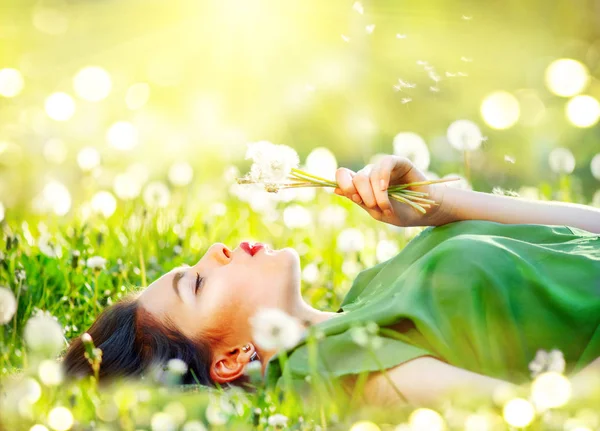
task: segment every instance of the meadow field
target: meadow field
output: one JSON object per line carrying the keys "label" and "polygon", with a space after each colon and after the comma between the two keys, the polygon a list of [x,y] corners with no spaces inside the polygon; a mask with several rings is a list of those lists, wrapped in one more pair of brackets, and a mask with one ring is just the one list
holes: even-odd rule
{"label": "meadow field", "polygon": [[[274,248],[293,247],[301,257],[303,298],[317,309],[336,311],[359,271],[396,256],[423,228],[390,226],[375,220],[348,199],[334,194],[332,188],[305,188],[268,193],[260,186],[236,182],[251,168],[245,154],[248,143],[262,141],[288,145],[298,152],[303,170],[333,180],[338,166],[357,170],[389,153],[408,157],[430,178],[459,177],[447,185],[534,200],[556,200],[600,207],[600,2],[590,1],[461,2],[330,1],[199,1],[5,1],[0,6],[0,430],[146,430],[265,429],[381,431],[467,430],[472,431],[515,429],[580,431],[600,429],[600,390],[584,397],[571,393],[568,378],[549,361],[519,393],[498,393],[490,403],[463,394],[433,408],[365,406],[357,397],[347,401],[315,374],[311,397],[266,388],[254,369],[248,390],[180,385],[176,364],[138,379],[104,387],[93,377],[67,383],[59,362],[70,340],[86,331],[101,311],[175,267],[197,262],[212,243],[221,242],[233,249],[243,240],[267,242]],[[101,353],[89,346],[90,361],[101,367]]]}

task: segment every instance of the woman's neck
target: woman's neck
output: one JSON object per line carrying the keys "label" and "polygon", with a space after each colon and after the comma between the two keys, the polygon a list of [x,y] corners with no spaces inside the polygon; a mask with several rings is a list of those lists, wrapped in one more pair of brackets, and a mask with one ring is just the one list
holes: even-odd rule
{"label": "woman's neck", "polygon": [[334,317],[338,315],[337,313],[331,312],[322,311],[315,308],[306,303],[302,298],[292,306],[291,313],[292,316],[300,320],[305,328],[306,328]]}

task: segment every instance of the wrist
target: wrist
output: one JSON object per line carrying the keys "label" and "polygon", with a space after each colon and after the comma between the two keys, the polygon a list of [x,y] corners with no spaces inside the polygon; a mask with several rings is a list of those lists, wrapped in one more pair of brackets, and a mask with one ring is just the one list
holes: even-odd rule
{"label": "wrist", "polygon": [[454,202],[455,201],[451,196],[453,189],[444,184],[435,186],[435,185],[429,187],[429,193],[430,199],[434,200],[437,204],[428,221],[428,224],[432,226],[437,226],[449,223],[457,220],[455,213]]}

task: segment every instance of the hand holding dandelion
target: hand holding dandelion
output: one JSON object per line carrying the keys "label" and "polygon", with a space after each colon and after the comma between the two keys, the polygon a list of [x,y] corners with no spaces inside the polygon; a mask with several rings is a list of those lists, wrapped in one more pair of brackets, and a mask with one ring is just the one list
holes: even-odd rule
{"label": "hand holding dandelion", "polygon": [[[412,224],[413,219],[421,221],[428,209],[439,205],[437,200],[429,198],[430,185],[459,179],[428,180],[408,159],[396,156],[385,156],[374,166],[370,164],[357,173],[343,167],[336,171],[336,181],[329,180],[298,169],[299,158],[294,149],[284,145],[276,145],[266,141],[248,144],[246,159],[254,160],[250,171],[245,177],[237,179],[239,184],[263,183],[266,191],[275,193],[282,189],[301,187],[334,187],[337,195],[344,195],[358,204],[378,220],[401,226],[418,225],[425,224],[417,222]],[[398,206],[392,206],[390,200],[404,204],[413,214],[408,214],[405,208],[399,210],[401,218],[393,214]]]}

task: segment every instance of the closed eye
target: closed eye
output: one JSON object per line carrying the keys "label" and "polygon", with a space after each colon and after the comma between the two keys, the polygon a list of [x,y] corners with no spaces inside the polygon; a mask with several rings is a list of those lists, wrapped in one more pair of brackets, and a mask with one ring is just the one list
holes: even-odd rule
{"label": "closed eye", "polygon": [[197,273],[196,281],[195,283],[194,294],[196,294],[203,283],[205,279],[198,274],[200,273]]}

